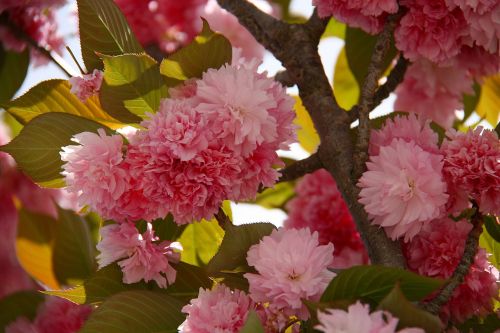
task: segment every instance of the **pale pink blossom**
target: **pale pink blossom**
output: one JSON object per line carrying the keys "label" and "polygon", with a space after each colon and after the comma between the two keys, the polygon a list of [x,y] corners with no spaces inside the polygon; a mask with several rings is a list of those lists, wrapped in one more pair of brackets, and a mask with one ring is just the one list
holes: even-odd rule
{"label": "pale pink blossom", "polygon": [[199,288],[199,293],[197,298],[191,300],[190,303],[183,307],[182,312],[188,315],[181,327],[179,332],[183,333],[238,333],[245,323],[249,312],[253,306],[253,302],[243,291],[237,290],[232,291],[227,287],[222,284],[218,284],[211,290]]}
{"label": "pale pink blossom", "polygon": [[105,218],[122,220],[126,218],[116,208],[116,201],[129,189],[129,176],[127,172],[122,166],[123,157],[122,153],[123,141],[121,135],[114,135],[108,136],[103,129],[99,129],[97,133],[85,132],[75,135],[71,140],[79,144],[62,147],[61,160],[66,162],[63,166],[63,174],[66,180],[67,190],[79,194],[79,204],[89,206]]}
{"label": "pale pink blossom", "polygon": [[85,74],[80,77],[72,77],[68,80],[71,86],[71,93],[75,94],[83,103],[90,97],[99,93],[103,78],[103,72],[97,69],[95,69],[91,74]]}
{"label": "pale pink blossom", "polygon": [[[265,333],[272,333],[281,332],[291,321],[290,315],[284,313],[284,311],[280,309],[277,309],[273,306],[269,305],[257,304],[255,310],[260,319],[262,325],[264,329]],[[287,333],[298,333],[299,331],[297,325],[291,325],[291,332]]]}
{"label": "pale pink blossom", "polygon": [[[239,22],[235,16],[219,6],[216,0],[208,0],[208,2],[203,9],[201,16],[207,20],[212,30],[219,32],[229,39],[233,47],[241,48],[243,56],[249,59],[252,58],[257,58],[262,59],[265,51],[264,47],[258,43],[250,32],[243,26]],[[267,1],[261,0],[251,0],[252,3],[258,6],[258,8],[268,14],[272,14],[272,6]]]}
{"label": "pale pink blossom", "polygon": [[274,230],[269,236],[265,236],[258,244],[252,246],[247,253],[247,261],[249,265],[255,267],[257,273],[247,273],[243,276],[249,280],[249,295],[256,302],[269,303],[272,308],[282,311],[287,315],[295,315],[302,319],[308,318],[308,312],[303,303],[302,299],[317,301],[332,278],[336,275],[327,269],[333,263],[333,244],[320,245],[317,232],[312,233],[307,229],[284,229]]}
{"label": "pale pink blossom", "polygon": [[455,111],[463,108],[462,100],[464,93],[472,93],[472,79],[465,67],[457,66],[439,66],[429,61],[422,59],[412,64],[408,69],[403,82],[396,88],[397,99],[395,103],[395,109],[399,111],[413,112],[419,114],[421,119],[429,118],[445,128],[450,128],[453,124],[455,117]]}
{"label": "pale pink blossom", "polygon": [[47,297],[45,302],[40,307],[37,311],[37,315],[34,321],[34,324],[40,333],[77,333],[91,313],[92,309],[89,305],[79,305],[58,297]]}
{"label": "pale pink blossom", "polygon": [[313,5],[317,6],[319,17],[326,17],[333,16],[338,20],[347,24],[353,27],[358,27],[369,33],[374,34],[380,32],[384,24],[386,15],[389,13],[395,13],[398,9],[397,1],[393,0],[371,0],[367,1],[359,0],[313,0]]}
{"label": "pale pink blossom", "polygon": [[451,201],[452,204],[450,208],[453,212],[458,212],[462,209],[468,206],[468,198],[476,201],[479,206],[480,211],[486,214],[500,215],[500,142],[497,135],[494,131],[483,129],[482,127],[478,127],[463,134],[454,130],[449,130],[446,138],[441,147],[444,158],[443,174],[450,189]]}
{"label": "pale pink blossom", "polygon": [[[319,311],[318,314],[319,325],[314,328],[325,333],[396,333],[396,329],[399,319],[394,317],[388,311],[375,311],[371,313],[369,305],[365,305],[358,301],[354,304],[350,305],[346,311],[339,309],[328,309],[324,312]],[[407,328],[397,331],[397,333],[424,333],[425,331],[420,328]]]}
{"label": "pale pink blossom", "polygon": [[380,148],[379,155],[370,157],[366,171],[359,180],[358,185],[361,189],[359,202],[363,204],[373,223],[383,227],[390,238],[394,240],[400,237],[404,236],[405,241],[411,240],[420,230],[429,221],[440,216],[444,213],[444,206],[447,201],[446,186],[442,175],[443,159],[441,155],[431,153],[424,150],[412,141],[408,142],[396,138],[388,145]]}
{"label": "pale pink blossom", "polygon": [[460,53],[457,57],[455,66],[461,68],[465,68],[474,79],[480,83],[482,82],[484,77],[494,75],[500,72],[500,53],[496,54],[490,53],[483,48],[478,46],[471,47],[469,46],[463,46]]}
{"label": "pale pink blossom", "polygon": [[[325,170],[321,169],[305,176],[297,184],[295,190],[296,196],[287,203],[288,217],[284,224],[285,228],[293,228],[298,229],[308,227],[313,231],[317,231],[319,236],[319,243],[323,245],[330,243],[334,244],[334,256],[333,267],[337,268],[350,266],[358,264],[366,264],[368,261],[368,257],[361,239],[347,206],[338,189],[335,181],[331,175]],[[343,258],[339,261],[339,255]]]}
{"label": "pale pink blossom", "polygon": [[[424,226],[419,234],[410,242],[404,245],[403,250],[409,269],[421,275],[446,279],[450,277],[461,260],[464,250],[467,237],[472,228],[471,224],[465,220],[456,222],[448,218],[444,218],[433,221]],[[462,322],[473,315],[484,315],[493,310],[493,298],[498,296],[498,290],[496,283],[498,272],[488,263],[486,252],[480,248],[462,284],[456,288],[447,304],[442,308],[440,315],[444,322],[450,320]]]}
{"label": "pale pink blossom", "polygon": [[446,5],[445,0],[407,0],[403,4],[407,5],[409,9],[407,13],[401,19],[395,31],[395,37],[396,47],[403,52],[404,56],[412,61],[415,61],[423,57],[433,62],[438,63],[444,62],[452,58],[458,54],[468,32],[467,23],[464,18],[463,12],[459,9],[450,10]]}
{"label": "pale pink blossom", "polygon": [[176,272],[169,262],[179,262],[180,254],[173,250],[179,249],[178,243],[173,243],[166,241],[158,243],[159,239],[155,235],[150,223],[147,224],[147,230],[141,234],[132,223],[123,223],[119,225],[113,224],[102,227],[100,231],[102,238],[96,248],[101,252],[97,258],[101,268],[113,262],[117,261],[123,272],[123,282],[128,284],[138,282],[142,280],[148,282],[153,280],[157,283],[159,287],[164,288],[174,282],[176,277]]}
{"label": "pale pink blossom", "polygon": [[138,0],[114,0],[124,14],[133,31],[142,45],[146,47],[156,45],[164,52],[171,53],[180,47],[190,42],[196,35],[201,25],[200,13],[207,0],[156,0],[152,1]]}
{"label": "pale pink blossom", "polygon": [[381,147],[391,144],[392,140],[396,138],[402,139],[407,142],[414,142],[425,151],[433,153],[439,153],[438,140],[438,136],[430,127],[430,121],[422,119],[424,117],[418,117],[412,113],[407,116],[397,116],[392,119],[387,119],[384,125],[378,130],[372,130],[370,137],[369,155],[372,156],[378,155]]}

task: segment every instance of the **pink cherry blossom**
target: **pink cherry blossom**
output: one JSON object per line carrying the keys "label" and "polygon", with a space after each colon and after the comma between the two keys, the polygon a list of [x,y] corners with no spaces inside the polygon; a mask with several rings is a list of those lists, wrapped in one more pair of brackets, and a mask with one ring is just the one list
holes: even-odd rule
{"label": "pink cherry blossom", "polygon": [[424,150],[428,152],[435,153],[439,153],[438,142],[438,136],[429,126],[430,121],[421,119],[424,117],[418,117],[414,114],[410,114],[409,116],[397,116],[392,119],[387,119],[381,129],[371,131],[369,153],[372,156],[378,155],[381,147],[389,145],[395,138],[403,139],[407,142],[413,141]]}
{"label": "pink cherry blossom", "polygon": [[58,297],[48,297],[38,310],[34,324],[37,328],[39,333],[74,333],[78,332],[92,311],[91,307],[87,305],[79,305]]}
{"label": "pink cherry blossom", "polygon": [[470,130],[466,133],[461,133],[451,129],[447,133],[447,138],[443,143],[441,148],[444,155],[444,161],[443,174],[450,189],[452,207],[449,208],[454,212],[458,212],[469,205],[468,198],[476,201],[479,206],[480,211],[486,214],[500,215],[500,142],[497,135],[494,131],[484,129],[478,126],[475,130]]}
{"label": "pink cherry blossom", "polygon": [[443,62],[452,58],[458,54],[468,32],[467,23],[464,18],[463,12],[459,9],[450,10],[446,5],[445,0],[407,0],[403,2],[409,9],[407,13],[401,19],[395,31],[395,37],[396,47],[404,53],[404,56],[412,61],[415,61],[422,57],[436,63]]}
{"label": "pink cherry blossom", "polygon": [[38,329],[28,318],[24,317],[18,317],[17,319],[9,324],[5,327],[5,333],[41,333]]}
{"label": "pink cherry blossom", "polygon": [[367,164],[367,170],[360,179],[358,185],[361,189],[359,202],[363,204],[373,223],[383,227],[392,240],[404,236],[405,241],[411,240],[427,222],[444,214],[444,206],[447,202],[446,185],[442,176],[443,159],[441,155],[431,153],[424,150],[412,141],[408,142],[396,138],[388,145],[380,148],[379,155],[370,157],[370,161]]}
{"label": "pink cherry blossom", "polygon": [[398,9],[397,1],[393,0],[371,0],[367,1],[355,0],[313,0],[313,5],[317,6],[319,17],[327,17],[332,16],[341,21],[353,27],[358,27],[369,33],[374,34],[380,32],[384,24],[386,15],[389,13],[395,13]]}
{"label": "pink cherry blossom", "polygon": [[[369,305],[364,305],[358,301],[354,304],[350,305],[346,311],[338,309],[328,309],[324,312],[319,311],[318,314],[319,325],[314,328],[325,333],[395,333],[399,319],[394,317],[388,311],[377,311],[370,313],[370,309]],[[424,333],[425,331],[419,328],[407,328],[397,331],[397,333]]]}
{"label": "pink cherry blossom", "polygon": [[[342,197],[332,176],[326,170],[322,169],[305,176],[302,180],[297,183],[295,190],[296,196],[287,203],[288,217],[284,224],[286,228],[293,228],[297,229],[308,227],[313,231],[317,231],[319,236],[319,243],[323,245],[330,243],[334,244],[334,256],[333,267],[337,268],[355,265],[366,264],[368,261],[368,257],[351,215],[345,202]],[[343,260],[338,260],[340,255]]]}
{"label": "pink cherry blossom", "polygon": [[124,14],[128,22],[141,44],[146,47],[156,45],[164,52],[171,53],[181,46],[185,45],[191,41],[197,33],[201,25],[201,21],[200,17],[201,11],[207,0],[185,0],[181,1],[173,0],[156,0],[152,1],[136,0],[114,0]]}
{"label": "pink cherry blossom", "polygon": [[[456,222],[448,218],[443,218],[434,221],[424,226],[419,234],[403,247],[409,268],[421,275],[432,277],[449,278],[460,261],[464,251],[466,238],[472,228],[471,224],[464,220]],[[453,293],[449,301],[442,309],[440,315],[445,323],[450,318],[455,321],[462,322],[473,315],[484,315],[493,310],[492,299],[498,295],[498,289],[496,283],[498,272],[489,264],[485,251],[481,248],[476,255],[473,263],[464,281]]]}
{"label": "pink cherry blossom", "polygon": [[247,273],[243,275],[249,280],[249,295],[256,302],[269,303],[272,308],[283,311],[287,315],[295,315],[302,319],[308,318],[308,312],[303,303],[302,299],[317,301],[335,274],[327,269],[333,263],[333,244],[320,245],[317,232],[311,233],[308,229],[284,229],[274,230],[269,236],[265,236],[258,244],[252,246],[246,255],[248,264],[255,267],[257,273]]}
{"label": "pink cherry blossom", "polygon": [[[208,2],[200,15],[207,20],[212,30],[219,32],[229,39],[233,47],[241,48],[243,56],[247,58],[257,58],[262,59],[265,51],[264,47],[259,44],[248,30],[240,24],[236,17],[224,9],[219,6],[216,0],[208,0]],[[272,12],[272,7],[267,1],[261,0],[254,0],[249,2],[251,2],[259,7],[259,9],[270,15]]]}
{"label": "pink cherry blossom", "polygon": [[450,128],[453,124],[455,117],[455,111],[463,108],[462,101],[462,95],[465,93],[472,93],[472,79],[465,67],[457,66],[439,66],[426,60],[420,60],[410,65],[407,71],[404,80],[396,89],[397,99],[395,103],[395,109],[399,111],[414,112],[420,115],[421,118],[429,118],[445,128]]}
{"label": "pink cherry blossom", "polygon": [[82,77],[73,77],[68,80],[71,85],[71,93],[75,94],[83,103],[90,97],[99,93],[103,78],[103,72],[99,70],[95,69],[92,73],[83,75]]}
{"label": "pink cherry blossom", "polygon": [[130,223],[123,223],[121,224],[113,224],[102,227],[100,231],[102,239],[98,244],[97,249],[101,252],[97,258],[101,268],[117,260],[123,272],[123,282],[128,284],[138,282],[141,280],[148,282],[153,280],[157,283],[159,287],[164,288],[175,281],[176,276],[176,272],[169,262],[178,262],[180,255],[173,250],[179,248],[178,243],[173,243],[166,241],[157,244],[158,239],[155,235],[150,223],[147,224],[147,230],[141,235],[134,225]]}
{"label": "pink cherry blossom", "polygon": [[227,287],[222,284],[218,284],[211,290],[207,290],[200,288],[199,293],[197,298],[191,300],[189,304],[183,307],[182,312],[187,314],[187,318],[181,326],[180,333],[211,333],[215,332],[222,333],[238,333],[245,323],[249,312],[253,306],[253,302],[243,291],[237,290],[232,291]]}
{"label": "pink cherry blossom", "polygon": [[466,45],[462,47],[460,54],[457,57],[455,66],[467,69],[468,73],[478,82],[482,82],[483,77],[490,76],[500,72],[500,54],[494,54],[487,52],[484,48],[476,46],[472,47]]}
{"label": "pink cherry blossom", "polygon": [[62,148],[61,156],[61,160],[65,162],[63,169],[68,191],[79,194],[79,201],[81,205],[88,205],[100,214],[105,218],[122,220],[126,218],[120,212],[115,209],[117,200],[128,190],[129,184],[129,175],[121,165],[123,158],[122,152],[123,144],[123,138],[119,135],[108,136],[103,129],[99,129],[98,134],[89,132],[85,132],[75,135],[72,140],[80,145],[67,146]]}

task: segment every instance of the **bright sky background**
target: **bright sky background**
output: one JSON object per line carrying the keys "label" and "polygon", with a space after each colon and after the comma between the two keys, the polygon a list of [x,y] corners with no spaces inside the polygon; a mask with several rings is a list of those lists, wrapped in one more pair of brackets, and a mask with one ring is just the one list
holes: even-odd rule
{"label": "bright sky background", "polygon": [[[251,222],[266,221],[272,222],[280,226],[287,215],[279,209],[268,210],[256,205],[245,204],[241,203],[232,205],[234,222],[238,224]],[[81,65],[82,63],[79,41],[77,34],[76,5],[75,1],[69,1],[69,4],[60,9],[57,13],[57,17],[60,33],[77,58]],[[67,79],[64,73],[55,65],[51,63],[45,66],[36,68],[31,66],[26,79],[17,95],[24,94],[29,88],[44,80],[58,78],[63,79]],[[333,37],[322,40],[319,46],[319,52],[322,58],[324,65],[325,71],[331,82],[333,81],[334,65],[337,57],[344,43],[342,40]],[[292,12],[306,17],[310,16],[313,10],[312,4],[312,0],[292,0],[291,7]],[[262,67],[263,70],[267,70],[270,75],[274,75],[278,70],[282,69],[280,62],[275,59],[270,53],[266,53]],[[280,155],[300,159],[307,157],[308,153],[303,150],[298,144],[294,144],[290,152],[280,152]],[[373,116],[378,116],[392,111],[392,107],[394,102],[394,95],[392,95],[377,108]],[[69,66],[73,68],[75,76],[79,73],[77,67],[67,51],[64,49],[63,59]],[[292,88],[289,92],[293,94],[297,94],[297,90]]]}

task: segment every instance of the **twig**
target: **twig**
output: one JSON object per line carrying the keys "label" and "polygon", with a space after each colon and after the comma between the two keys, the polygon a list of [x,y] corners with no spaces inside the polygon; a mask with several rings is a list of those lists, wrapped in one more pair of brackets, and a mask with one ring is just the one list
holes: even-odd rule
{"label": "twig", "polygon": [[72,68],[57,54],[50,51],[44,47],[41,46],[34,40],[24,31],[18,27],[8,18],[8,14],[6,12],[0,15],[0,24],[8,28],[10,33],[16,38],[25,42],[31,47],[43,55],[50,60],[55,64],[69,77],[76,76],[77,74],[73,72]]}
{"label": "twig", "polygon": [[323,167],[318,153],[315,153],[305,159],[297,161],[294,163],[284,168],[281,172],[282,174],[278,181],[279,182],[291,181],[322,168]]}
{"label": "twig", "polygon": [[287,87],[291,87],[295,85],[295,83],[286,70],[284,70],[279,72],[275,75],[274,79],[279,82],[284,86]]}
{"label": "twig", "polygon": [[[408,66],[409,64],[408,60],[401,56],[400,56],[396,64],[392,70],[387,78],[387,81],[381,86],[377,90],[374,97],[372,102],[369,106],[369,110],[373,110],[394,91],[397,86],[402,82]],[[359,116],[359,105],[356,105],[348,112],[351,122],[357,120]]]}
{"label": "twig", "polygon": [[389,16],[383,30],[378,37],[375,46],[368,69],[368,72],[361,89],[361,96],[359,104],[358,102],[359,118],[358,135],[356,144],[356,148],[354,156],[354,165],[352,178],[356,181],[361,175],[364,170],[366,161],[368,158],[368,147],[370,132],[369,113],[373,104],[376,91],[378,87],[378,81],[385,69],[383,66],[385,56],[390,48],[392,35],[399,17],[400,13]]}
{"label": "twig", "polygon": [[460,261],[452,275],[446,284],[432,300],[421,305],[422,308],[433,314],[438,314],[442,306],[448,302],[454,291],[464,280],[474,260],[478,248],[479,238],[482,231],[483,217],[476,205],[476,211],[471,220],[473,227],[469,233],[465,245],[464,252]]}
{"label": "twig", "polygon": [[215,215],[215,217],[220,227],[224,230],[225,230],[227,225],[232,225],[232,222],[228,216],[227,216],[222,207],[221,207]]}
{"label": "twig", "polygon": [[73,52],[69,46],[66,46],[66,48],[70,55],[73,60],[77,66],[80,71],[81,74],[83,75],[87,74],[86,73],[80,65]]}

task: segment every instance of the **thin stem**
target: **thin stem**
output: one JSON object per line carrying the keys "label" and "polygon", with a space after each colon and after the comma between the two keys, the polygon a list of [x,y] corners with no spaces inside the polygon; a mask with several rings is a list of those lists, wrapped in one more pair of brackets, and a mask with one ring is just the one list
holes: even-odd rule
{"label": "thin stem", "polygon": [[294,163],[286,167],[281,171],[282,175],[279,179],[278,182],[292,181],[305,175],[313,172],[323,167],[318,153],[315,153],[305,159],[297,161]]}
{"label": "thin stem", "polygon": [[14,34],[14,37],[27,43],[29,46],[37,51],[53,62],[55,64],[69,77],[75,76],[71,67],[66,64],[64,60],[60,56],[54,52],[52,52],[45,48],[37,44],[37,42],[30,37],[27,33],[18,27],[12,22],[8,18],[7,13],[3,13],[0,17],[0,24],[8,28],[10,33]]}
{"label": "thin stem", "polygon": [[83,75],[87,74],[80,65],[71,49],[69,46],[66,46],[66,48],[70,55],[80,71],[81,74]]}

